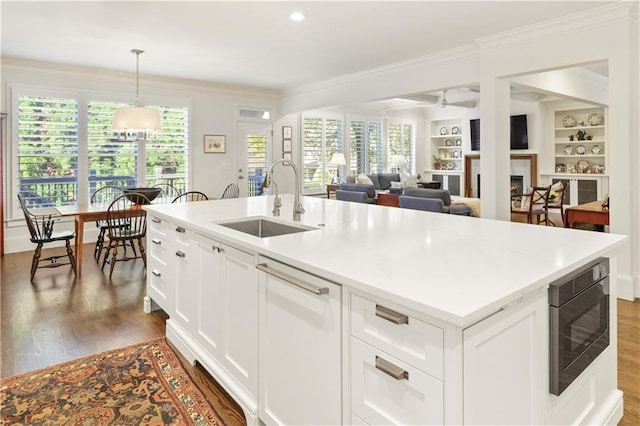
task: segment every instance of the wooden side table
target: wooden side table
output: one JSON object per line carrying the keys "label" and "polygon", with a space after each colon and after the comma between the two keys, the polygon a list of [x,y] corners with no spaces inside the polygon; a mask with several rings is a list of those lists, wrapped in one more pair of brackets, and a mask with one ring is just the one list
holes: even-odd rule
{"label": "wooden side table", "polygon": [[339,189],[341,187],[338,185],[328,184],[327,186],[326,184],[327,198],[328,199],[329,199],[332,192],[335,193],[335,191]]}
{"label": "wooden side table", "polygon": [[565,210],[565,227],[570,228],[576,223],[587,223],[597,225],[609,225],[609,208],[603,209],[601,201],[594,201],[567,208]]}
{"label": "wooden side table", "polygon": [[380,205],[395,207],[399,207],[399,195],[397,194],[389,194],[381,193],[377,195],[377,204]]}

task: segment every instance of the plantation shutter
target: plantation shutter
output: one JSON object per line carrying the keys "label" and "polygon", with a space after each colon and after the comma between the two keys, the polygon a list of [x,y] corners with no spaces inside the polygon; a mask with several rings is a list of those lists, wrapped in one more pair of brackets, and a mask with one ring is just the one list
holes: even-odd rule
{"label": "plantation shutter", "polygon": [[343,136],[344,132],[342,120],[336,119],[327,119],[311,117],[305,117],[303,121],[303,133],[304,189],[322,189],[331,182],[331,178],[336,174],[336,166],[329,163],[332,157],[335,152],[344,152]]}
{"label": "plantation shutter", "polygon": [[247,167],[249,175],[262,175],[268,166],[267,161],[267,135],[263,132],[253,131],[249,131],[247,137]]}
{"label": "plantation shutter", "polygon": [[160,114],[162,129],[145,142],[146,172],[146,183],[148,187],[158,183],[167,183],[173,185],[180,193],[189,190],[190,186],[188,179],[189,173],[189,112],[188,107],[157,105],[147,105],[149,107],[158,109]]}
{"label": "plantation shutter", "polygon": [[351,138],[350,149],[350,163],[351,173],[357,174],[364,173],[382,173],[382,123],[377,121],[357,120],[353,120],[350,124],[350,134]]}
{"label": "plantation shutter", "polygon": [[89,183],[88,188],[88,200],[96,190],[109,185],[124,187],[138,187],[137,172],[138,143],[128,140],[120,140],[112,129],[112,120],[117,107],[129,105],[124,103],[93,101],[89,101],[87,106],[88,172]]}
{"label": "plantation shutter", "polygon": [[410,124],[398,123],[390,123],[388,126],[388,158],[390,162],[393,156],[400,156],[404,159],[404,163],[402,170],[411,174],[415,173],[415,145],[414,126]]}
{"label": "plantation shutter", "polygon": [[324,160],[323,155],[323,118],[304,118],[303,125],[303,171],[304,169],[303,178],[304,189],[320,189],[322,186],[322,165]]}
{"label": "plantation shutter", "polygon": [[29,204],[37,206],[54,206],[71,205],[77,203],[78,189],[78,101],[72,98],[29,96],[18,96],[17,101],[17,190]]}

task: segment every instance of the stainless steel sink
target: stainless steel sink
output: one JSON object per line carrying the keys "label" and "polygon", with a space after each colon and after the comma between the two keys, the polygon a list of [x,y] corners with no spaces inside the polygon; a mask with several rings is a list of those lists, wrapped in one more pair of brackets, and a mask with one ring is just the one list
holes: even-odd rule
{"label": "stainless steel sink", "polygon": [[218,223],[219,225],[252,235],[257,237],[264,238],[296,233],[317,229],[318,228],[308,227],[301,225],[291,225],[262,218],[254,218],[224,223]]}

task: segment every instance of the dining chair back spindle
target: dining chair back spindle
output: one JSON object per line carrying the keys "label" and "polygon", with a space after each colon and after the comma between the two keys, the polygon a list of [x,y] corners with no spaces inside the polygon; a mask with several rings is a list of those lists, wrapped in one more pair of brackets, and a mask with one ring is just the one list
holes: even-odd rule
{"label": "dining chair back spindle", "polygon": [[239,186],[235,183],[230,183],[225,189],[221,197],[221,199],[239,198]]}
{"label": "dining chair back spindle", "polygon": [[[121,187],[110,185],[106,185],[96,190],[91,197],[90,202],[91,206],[102,205],[108,206],[119,196],[123,194],[123,190]],[[98,263],[99,262],[103,249],[106,249],[105,242],[105,238],[108,227],[106,220],[96,220],[96,227],[98,228],[99,232],[94,249],[94,257]]]}
{"label": "dining chair back spindle", "polygon": [[[145,249],[142,241],[146,235],[146,210],[142,209],[140,205],[132,203],[129,199],[131,194],[119,196],[112,202],[107,211],[108,238],[109,244],[102,265],[103,270],[106,263],[110,263],[110,269],[109,278],[111,279],[116,261],[127,261],[140,258],[142,259],[145,267],[147,266]],[[129,257],[124,249],[122,257],[118,258],[118,247],[130,241],[132,245],[137,241],[139,254],[133,249],[133,256]],[[136,194],[138,200],[144,201],[140,204],[149,204],[149,201],[143,194]]]}
{"label": "dining chair back spindle", "polygon": [[[31,211],[28,208],[25,201],[19,193],[17,196],[27,224],[30,234],[30,241],[36,245],[32,261],[30,276],[31,281],[33,282],[36,270],[40,268],[53,268],[70,264],[75,276],[77,274],[76,261],[70,242],[75,236],[75,232],[69,231],[54,232],[54,224],[60,217],[55,210],[50,208],[44,209],[38,214],[37,210]],[[58,242],[65,241],[66,254],[50,256],[45,258],[41,258],[41,252],[44,244]],[[68,262],[63,263],[59,263],[58,258],[68,257]],[[40,265],[43,262],[49,263]]]}
{"label": "dining chair back spindle", "polygon": [[173,203],[196,202],[209,200],[208,198],[204,193],[197,191],[189,191],[180,195],[171,202]]}

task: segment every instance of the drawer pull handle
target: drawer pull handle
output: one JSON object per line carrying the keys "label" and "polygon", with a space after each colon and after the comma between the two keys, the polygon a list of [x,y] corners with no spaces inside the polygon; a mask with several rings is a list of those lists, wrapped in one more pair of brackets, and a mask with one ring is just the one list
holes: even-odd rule
{"label": "drawer pull handle", "polygon": [[397,312],[385,307],[380,305],[376,305],[375,315],[386,320],[391,322],[395,324],[408,324],[408,316],[404,314]]}
{"label": "drawer pull handle", "polygon": [[257,269],[276,277],[305,290],[317,295],[323,295],[329,293],[329,287],[324,287],[320,288],[303,282],[298,280],[297,279],[286,274],[268,267],[266,263],[262,263],[262,264],[255,265]]}
{"label": "drawer pull handle", "polygon": [[376,355],[375,363],[375,367],[381,371],[397,380],[409,379],[409,373],[405,370],[386,360]]}
{"label": "drawer pull handle", "polygon": [[184,228],[180,226],[179,226],[175,228],[176,232],[180,233],[184,233],[186,232],[185,228]]}
{"label": "drawer pull handle", "polygon": [[182,251],[179,250],[175,252],[175,255],[179,257],[184,258],[186,257],[186,254]]}
{"label": "drawer pull handle", "polygon": [[161,240],[160,240],[156,238],[155,238],[151,240],[153,241],[152,242],[157,245],[161,245]]}
{"label": "drawer pull handle", "polygon": [[157,277],[161,277],[162,274],[160,274],[162,273],[156,270],[152,270],[152,274]]}
{"label": "drawer pull handle", "polygon": [[162,222],[161,219],[159,219],[155,217],[153,217],[152,220],[153,223],[160,224]]}

